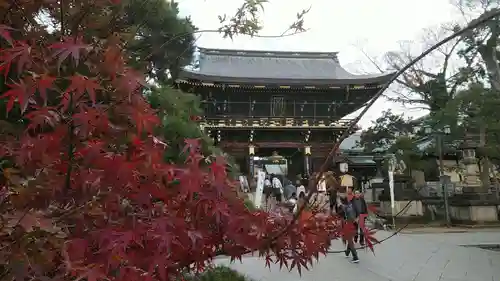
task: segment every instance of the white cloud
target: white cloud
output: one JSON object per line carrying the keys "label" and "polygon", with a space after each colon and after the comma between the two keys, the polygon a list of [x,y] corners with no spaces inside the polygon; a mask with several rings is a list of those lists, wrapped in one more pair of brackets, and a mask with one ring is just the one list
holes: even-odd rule
{"label": "white cloud", "polygon": [[[263,17],[264,30],[260,34],[267,35],[274,35],[279,34],[286,29],[289,24],[293,22],[296,12],[311,7],[310,13],[306,16],[305,25],[309,30],[304,33],[282,38],[253,38],[246,36],[240,36],[233,39],[223,39],[219,33],[202,33],[197,43],[198,46],[210,48],[297,51],[323,51],[327,52],[338,51],[341,64],[347,69],[353,72],[357,72],[361,69],[377,72],[359,51],[360,44],[367,53],[381,55],[389,51],[399,49],[398,41],[405,40],[415,40],[421,33],[423,28],[437,25],[454,20],[460,16],[454,7],[446,0],[352,0],[348,1],[334,0],[313,0],[305,1],[283,0],[272,0],[266,5]],[[179,0],[179,4],[182,14],[191,16],[196,26],[203,30],[215,30],[220,26],[217,16],[224,14],[232,15],[243,1],[229,0]],[[411,111],[395,104],[380,99],[368,112],[359,124],[364,127],[370,125],[372,120],[378,117],[380,112],[389,108],[397,112],[403,112],[408,116],[418,117],[424,114],[420,111]]]}

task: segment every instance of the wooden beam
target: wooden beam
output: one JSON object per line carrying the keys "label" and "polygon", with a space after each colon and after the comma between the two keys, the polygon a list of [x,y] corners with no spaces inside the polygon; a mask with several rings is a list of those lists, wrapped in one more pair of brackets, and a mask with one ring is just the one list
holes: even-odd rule
{"label": "wooden beam", "polygon": [[[331,149],[333,144],[329,143],[318,142],[310,143],[306,144],[302,142],[255,142],[252,144],[256,147],[269,148],[302,148],[306,146],[311,146],[312,150],[327,150]],[[249,144],[248,142],[235,142],[223,141],[219,144],[221,147],[234,148],[248,148]]]}

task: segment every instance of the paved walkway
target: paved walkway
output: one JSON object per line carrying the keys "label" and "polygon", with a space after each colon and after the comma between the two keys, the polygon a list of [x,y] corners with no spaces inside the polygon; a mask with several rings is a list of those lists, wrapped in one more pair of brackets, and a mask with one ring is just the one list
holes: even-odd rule
{"label": "paved walkway", "polygon": [[[358,281],[362,280],[373,281],[494,281],[500,280],[500,252],[460,246],[461,245],[500,244],[500,231],[483,232],[416,234],[400,234],[375,247],[375,255],[367,251],[360,251],[360,264],[352,264],[341,254],[330,254],[326,257],[322,257],[310,271],[305,271],[301,277],[296,271],[279,270],[279,266],[272,266],[270,270],[264,267],[264,261],[255,257],[244,258],[242,263],[233,263],[231,267],[247,275],[257,281],[296,281],[300,280],[311,281],[323,280],[328,281]],[[341,241],[335,241],[332,250],[338,250],[343,248]],[[378,233],[379,239],[386,237],[391,234],[383,231]],[[217,264],[228,264],[228,260],[218,260]]]}
{"label": "paved walkway", "polygon": [[402,230],[401,233],[406,234],[421,234],[444,233],[459,233],[468,232],[472,233],[483,232],[500,232],[500,227],[490,227],[472,226],[468,227],[464,226],[454,226],[449,228],[442,226],[420,226],[416,227],[412,226]]}

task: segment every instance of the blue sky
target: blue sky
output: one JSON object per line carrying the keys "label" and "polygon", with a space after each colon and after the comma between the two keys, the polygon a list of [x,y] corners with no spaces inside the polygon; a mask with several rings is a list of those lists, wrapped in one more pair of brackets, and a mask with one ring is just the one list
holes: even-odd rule
{"label": "blue sky", "polygon": [[[218,33],[202,33],[196,42],[198,46],[211,48],[246,49],[280,51],[316,51],[333,52],[338,51],[341,64],[348,70],[354,73],[377,73],[377,70],[360,50],[362,50],[378,61],[386,52],[400,50],[399,42],[408,40],[415,41],[420,46],[424,28],[437,29],[441,24],[459,20],[461,16],[457,9],[447,0],[351,0],[347,1],[333,0],[311,0],[305,1],[283,0],[272,0],[266,5],[263,17],[264,30],[261,35],[272,35],[281,34],[294,19],[296,12],[312,7],[305,20],[307,32],[284,38],[251,38],[247,36],[240,36],[233,39],[224,39]],[[178,0],[182,15],[190,15],[196,26],[203,30],[216,30],[220,26],[217,16],[225,14],[232,15],[243,2],[238,0]],[[380,98],[360,122],[361,127],[371,126],[371,121],[379,116],[382,111],[390,108],[396,112],[405,114],[405,116],[418,117],[426,113],[422,110],[410,109]]]}

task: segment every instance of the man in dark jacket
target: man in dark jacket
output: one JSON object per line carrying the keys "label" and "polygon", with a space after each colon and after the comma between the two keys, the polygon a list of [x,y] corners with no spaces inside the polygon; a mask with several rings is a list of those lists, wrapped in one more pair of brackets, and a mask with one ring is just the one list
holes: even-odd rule
{"label": "man in dark jacket", "polygon": [[[355,191],[352,203],[354,207],[358,220],[355,224],[356,230],[356,235],[354,236],[354,240],[355,244],[358,240],[358,236],[359,238],[359,242],[362,247],[365,243],[364,235],[363,231],[360,227],[360,223],[359,219],[361,214],[368,214],[368,207],[363,195],[358,191]],[[366,216],[364,219],[365,220]]]}
{"label": "man in dark jacket", "polygon": [[[354,223],[357,219],[357,213],[355,209],[354,205],[351,199],[352,194],[348,194],[345,192],[339,192],[338,195],[339,200],[338,205],[338,214],[344,217],[345,221],[349,223]],[[355,247],[354,242],[352,237],[346,237],[346,241],[347,247],[345,251],[346,258],[352,254],[352,262],[356,263],[359,262],[359,257],[358,259],[357,251]],[[349,192],[351,191],[346,191]]]}

